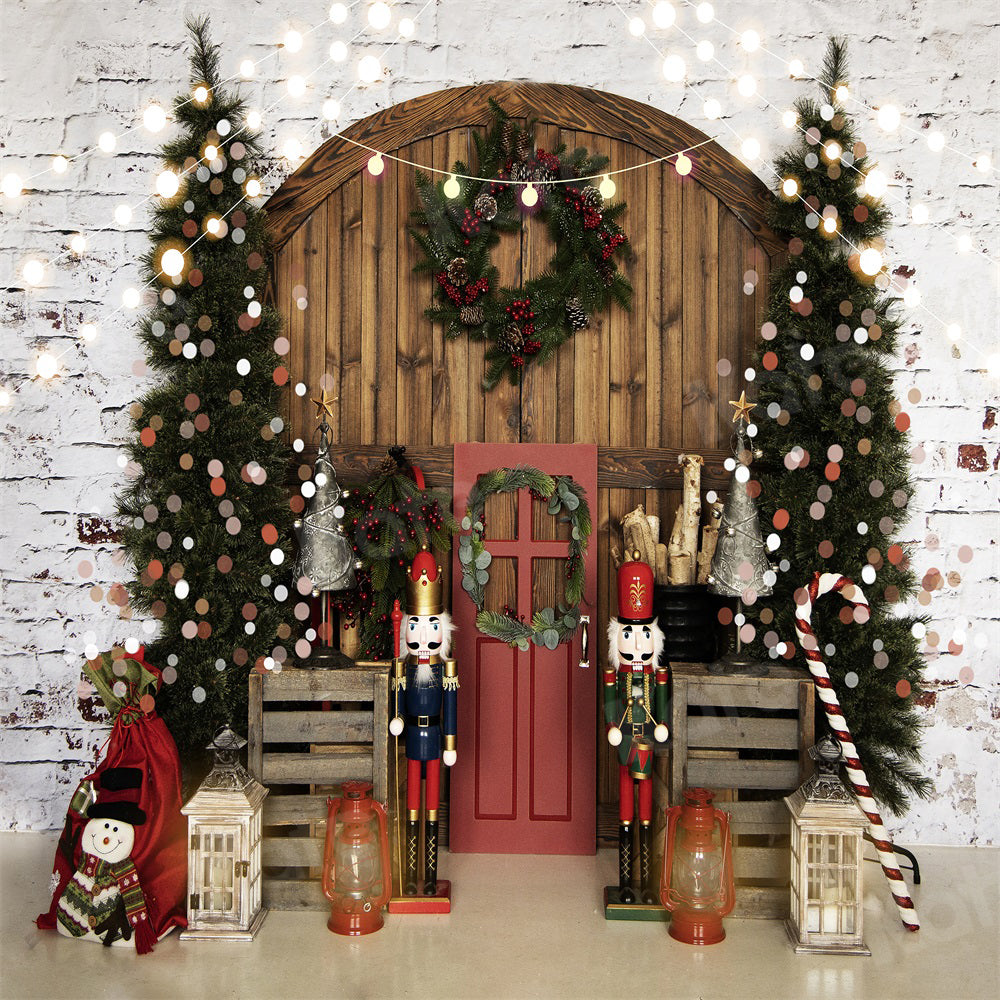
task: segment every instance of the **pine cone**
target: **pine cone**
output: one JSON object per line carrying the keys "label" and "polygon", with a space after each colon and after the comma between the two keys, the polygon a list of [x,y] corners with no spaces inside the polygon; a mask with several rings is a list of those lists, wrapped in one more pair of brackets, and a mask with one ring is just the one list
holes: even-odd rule
{"label": "pine cone", "polygon": [[601,211],[604,206],[604,200],[603,196],[598,188],[591,185],[587,185],[582,190],[581,194],[584,205],[597,211]]}
{"label": "pine cone", "polygon": [[467,283],[469,278],[468,267],[466,259],[462,257],[455,257],[448,265],[446,270],[447,276],[450,282],[457,287],[462,287]]}
{"label": "pine cone", "polygon": [[512,144],[514,136],[514,127],[513,123],[510,119],[506,119],[501,123],[499,139],[502,149],[506,152],[510,152],[512,148]]}
{"label": "pine cone", "polygon": [[474,204],[474,209],[484,221],[490,222],[497,216],[498,207],[496,199],[490,194],[483,192],[476,197]]}
{"label": "pine cone", "polygon": [[538,162],[533,168],[532,173],[532,179],[537,182],[546,182],[555,179],[555,172]]}
{"label": "pine cone", "polygon": [[568,324],[571,330],[578,331],[589,327],[590,323],[590,318],[577,297],[572,297],[566,301],[565,308]]}
{"label": "pine cone", "polygon": [[522,162],[526,162],[532,156],[533,148],[531,139],[525,131],[518,131],[514,140],[514,150],[517,156]]}
{"label": "pine cone", "polygon": [[511,165],[511,180],[518,182],[533,181],[533,170],[527,163],[516,161]]}
{"label": "pine cone", "polygon": [[484,321],[484,311],[481,304],[476,303],[461,307],[459,314],[460,321],[465,325],[470,326],[476,326],[481,325]]}
{"label": "pine cone", "polygon": [[520,354],[524,344],[524,336],[518,324],[514,323],[509,323],[500,333],[497,341],[502,350],[512,355]]}

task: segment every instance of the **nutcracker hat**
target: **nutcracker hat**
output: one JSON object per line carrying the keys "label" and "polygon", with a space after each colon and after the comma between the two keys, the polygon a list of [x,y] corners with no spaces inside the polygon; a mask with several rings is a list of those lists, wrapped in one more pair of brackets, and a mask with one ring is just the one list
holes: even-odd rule
{"label": "nutcracker hat", "polygon": [[110,819],[136,826],[144,824],[146,820],[146,813],[137,805],[142,782],[142,773],[140,769],[129,767],[107,768],[99,777],[100,790],[97,801],[87,812],[87,820],[102,819]]}
{"label": "nutcracker hat", "polygon": [[406,580],[406,609],[408,614],[424,616],[443,613],[441,569],[437,564],[432,554],[425,547],[415,557]]}
{"label": "nutcracker hat", "polygon": [[621,623],[648,624],[653,621],[653,592],[654,574],[649,565],[639,560],[639,553],[635,552],[632,560],[624,563],[619,567],[617,580],[618,600],[618,616]]}

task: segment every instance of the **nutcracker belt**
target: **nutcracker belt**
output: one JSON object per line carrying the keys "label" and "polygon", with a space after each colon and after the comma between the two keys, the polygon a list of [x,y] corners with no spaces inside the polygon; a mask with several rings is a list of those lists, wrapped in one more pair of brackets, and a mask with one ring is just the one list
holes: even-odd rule
{"label": "nutcracker belt", "polygon": [[441,718],[439,714],[431,716],[423,715],[418,716],[406,715],[405,720],[407,726],[425,727],[434,726],[439,726]]}

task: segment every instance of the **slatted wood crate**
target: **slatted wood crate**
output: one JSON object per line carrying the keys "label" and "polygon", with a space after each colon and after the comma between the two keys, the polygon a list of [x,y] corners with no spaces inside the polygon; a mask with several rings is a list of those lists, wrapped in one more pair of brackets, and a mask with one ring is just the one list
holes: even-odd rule
{"label": "slatted wood crate", "polygon": [[715,790],[719,807],[730,813],[734,848],[734,870],[737,886],[736,916],[782,919],[788,915],[790,854],[788,813],[781,799],[808,777],[812,764],[807,752],[816,739],[813,680],[801,672],[783,665],[769,664],[770,676],[762,677],[710,675],[705,664],[676,664],[672,669],[671,736],[669,768],[666,789],[669,804],[680,803],[684,787],[699,786]]}
{"label": "slatted wood crate", "polygon": [[249,770],[272,791],[264,802],[263,903],[273,909],[327,908],[319,883],[325,835],[328,793],[347,779],[372,780],[374,797],[386,806],[389,790],[388,690],[390,665],[383,663],[359,663],[352,667],[333,670],[286,669],[278,673],[250,674],[248,737]]}

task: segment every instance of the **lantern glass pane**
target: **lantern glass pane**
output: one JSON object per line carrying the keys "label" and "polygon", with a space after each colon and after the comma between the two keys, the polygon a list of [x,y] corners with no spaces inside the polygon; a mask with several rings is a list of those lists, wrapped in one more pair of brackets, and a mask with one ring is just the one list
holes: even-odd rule
{"label": "lantern glass pane", "polygon": [[856,866],[858,863],[857,855],[858,839],[853,837],[844,837],[844,854],[843,863],[847,866]]}
{"label": "lantern glass pane", "polygon": [[818,904],[810,903],[806,909],[806,930],[811,933],[815,933],[819,931],[820,927],[819,922],[819,918],[820,908]]}
{"label": "lantern glass pane", "polygon": [[810,866],[818,865],[822,863],[823,836],[819,834],[809,834],[807,837],[807,859]]}
{"label": "lantern glass pane", "polygon": [[839,863],[839,849],[841,838],[837,835],[831,834],[825,838],[825,842],[826,864],[835,865]]}

